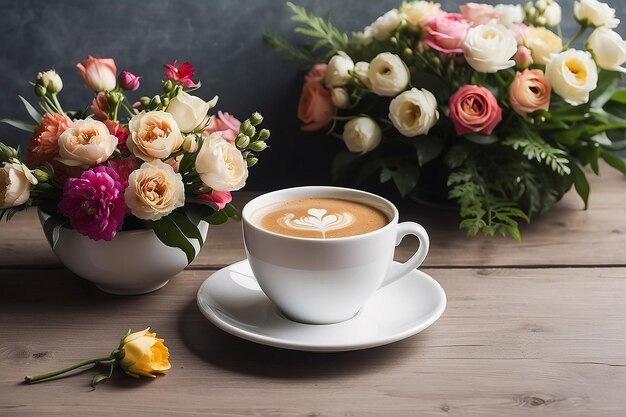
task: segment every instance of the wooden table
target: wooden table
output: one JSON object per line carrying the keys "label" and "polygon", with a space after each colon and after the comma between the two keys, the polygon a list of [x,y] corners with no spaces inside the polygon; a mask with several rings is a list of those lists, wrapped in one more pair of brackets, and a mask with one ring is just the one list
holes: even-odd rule
{"label": "wooden table", "polygon": [[[33,212],[19,216],[11,223],[1,225],[0,256],[0,416],[81,416],[104,415],[150,416],[426,416],[518,416],[539,415],[570,416],[626,416],[626,180],[605,167],[603,181],[593,180],[590,209],[584,212],[577,196],[571,193],[552,212],[523,229],[524,244],[498,238],[466,240],[456,226],[455,214],[407,205],[401,209],[404,219],[416,219],[430,231],[432,246],[423,270],[438,280],[448,294],[448,307],[441,319],[426,331],[400,342],[369,350],[330,354],[305,353],[262,346],[226,334],[209,323],[196,308],[195,294],[200,284],[216,270],[244,257],[239,223],[213,228],[199,258],[164,288],[150,295],[121,297],[105,294],[63,268],[50,250]],[[138,330],[150,326],[164,338],[171,351],[172,370],[155,380],[136,380],[120,375],[92,392],[88,385],[95,370],[74,377],[30,386],[20,384],[25,375],[47,371],[86,358],[108,353],[128,327]],[[397,252],[397,259],[405,259],[415,242],[407,241]],[[251,194],[239,193],[239,204],[250,198]]]}

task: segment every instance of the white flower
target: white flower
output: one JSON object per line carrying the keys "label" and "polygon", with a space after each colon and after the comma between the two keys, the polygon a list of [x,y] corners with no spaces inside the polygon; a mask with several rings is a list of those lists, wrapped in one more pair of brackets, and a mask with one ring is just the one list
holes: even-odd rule
{"label": "white flower", "polygon": [[472,28],[468,31],[463,45],[464,55],[469,65],[477,71],[485,73],[494,73],[500,70],[513,67],[516,63],[511,59],[517,51],[517,42],[513,33],[504,26],[499,24],[484,24]]}
{"label": "white flower", "polygon": [[524,11],[521,5],[499,4],[495,6],[495,11],[498,15],[498,22],[503,25],[507,27],[512,27],[522,22],[523,22],[525,16]]}
{"label": "white flower", "polygon": [[610,29],[602,28],[596,28],[589,37],[585,45],[586,49],[591,51],[596,63],[600,68],[611,71],[618,71],[626,73],[626,69],[620,66],[626,61],[626,43],[618,33]]}
{"label": "white flower", "polygon": [[620,21],[615,16],[615,10],[605,3],[595,0],[577,0],[574,4],[574,13],[576,20],[594,27],[604,27],[609,29],[617,27]]}
{"label": "white flower", "polygon": [[383,52],[376,56],[371,62],[368,69],[367,78],[370,84],[369,89],[376,94],[382,96],[394,96],[405,89],[410,80],[410,74],[406,65],[399,56],[388,52]]}
{"label": "white flower", "polygon": [[368,74],[370,64],[366,62],[360,61],[354,65],[353,73],[356,77],[364,86],[369,88],[370,84]]}
{"label": "white flower", "polygon": [[376,19],[369,27],[372,36],[379,41],[383,41],[389,39],[394,31],[401,25],[403,20],[402,16],[397,9],[393,9]]}
{"label": "white flower", "polygon": [[551,1],[546,7],[543,13],[543,17],[545,18],[545,22],[546,26],[550,26],[551,27],[556,26],[560,24],[562,19],[562,10],[559,4],[555,1]]}
{"label": "white flower", "polygon": [[411,29],[416,30],[420,29],[425,21],[438,14],[442,13],[441,6],[439,3],[432,2],[430,1],[419,0],[406,3],[400,8],[401,15],[408,24]]}
{"label": "white flower", "polygon": [[144,220],[158,220],[168,215],[177,208],[184,206],[185,198],[182,176],[174,171],[170,165],[159,160],[143,163],[140,168],[132,172],[128,179],[128,186],[125,191],[124,196],[125,202],[133,215]]}
{"label": "white flower", "polygon": [[235,146],[224,139],[218,134],[214,133],[205,138],[203,144],[198,152],[195,167],[203,183],[208,186],[217,191],[236,191],[243,187],[248,176],[248,171],[246,162],[241,153]]}
{"label": "white flower", "polygon": [[185,136],[182,147],[184,151],[188,153],[192,153],[196,151],[198,148],[198,141],[195,134],[189,134]]}
{"label": "white flower", "polygon": [[365,47],[371,44],[374,38],[373,33],[371,26],[368,26],[364,28],[362,32],[360,32],[356,33],[354,37],[358,46],[363,47]]}
{"label": "white flower", "polygon": [[375,121],[368,117],[358,117],[348,121],[344,127],[343,135],[343,139],[349,151],[357,153],[364,154],[374,149],[380,144],[382,137],[382,131]]}
{"label": "white flower", "polygon": [[350,101],[349,96],[347,92],[344,88],[339,87],[331,89],[331,98],[334,105],[338,108],[342,109],[346,108],[350,105]]}
{"label": "white flower", "polygon": [[61,78],[55,70],[52,69],[47,71],[38,73],[36,78],[39,84],[43,86],[48,92],[53,93],[57,93],[61,91],[63,87],[63,83]]}
{"label": "white flower", "polygon": [[389,108],[389,117],[396,128],[403,135],[409,137],[426,134],[438,121],[439,114],[437,110],[437,102],[434,96],[429,90],[413,88],[411,90],[401,93],[391,101]]}
{"label": "white flower", "polygon": [[29,169],[24,164],[17,162],[6,162],[0,170],[0,209],[5,209],[18,206],[27,202],[30,197],[30,192],[32,185],[36,185],[38,182]]}
{"label": "white flower", "polygon": [[69,166],[93,166],[101,163],[107,160],[114,152],[118,143],[118,139],[110,133],[106,125],[102,122],[89,118],[87,119],[74,121],[60,136],[58,140],[59,155],[56,159],[62,163]]}
{"label": "white flower", "polygon": [[573,49],[570,49],[552,57],[551,61],[547,64],[545,74],[548,81],[555,93],[562,97],[567,102],[573,105],[578,105],[586,103],[589,98],[589,92],[595,89],[597,85],[598,74],[596,65],[590,53]]}
{"label": "white flower", "polygon": [[561,38],[548,29],[541,27],[528,27],[524,32],[524,45],[531,50],[533,61],[537,64],[544,65],[549,61],[551,54],[561,53],[563,46]]}
{"label": "white flower", "polygon": [[132,154],[145,161],[167,158],[182,145],[184,138],[172,114],[162,111],[151,111],[149,112],[142,112],[136,115],[129,121],[129,128],[130,134],[127,140],[127,145]]}
{"label": "white flower", "polygon": [[181,91],[178,95],[171,100],[166,111],[172,115],[178,126],[181,132],[186,133],[196,130],[196,128],[201,127],[202,123],[207,121],[207,114],[210,108],[214,107],[219,97],[215,96],[211,101],[207,102],[200,98]]}
{"label": "white flower", "polygon": [[350,72],[354,69],[354,64],[351,58],[344,52],[340,51],[337,55],[333,56],[328,63],[324,76],[324,83],[328,88],[345,86],[350,78]]}

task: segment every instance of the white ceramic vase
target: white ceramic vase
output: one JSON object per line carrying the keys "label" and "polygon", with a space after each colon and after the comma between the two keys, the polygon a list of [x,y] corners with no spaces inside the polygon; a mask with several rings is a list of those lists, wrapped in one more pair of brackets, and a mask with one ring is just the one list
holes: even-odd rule
{"label": "white ceramic vase", "polygon": [[[152,230],[148,229],[125,231],[118,232],[111,241],[95,241],[79,233],[73,229],[61,227],[59,237],[53,249],[54,253],[67,268],[77,275],[92,282],[100,289],[109,293],[121,295],[135,295],[148,293],[159,289],[166,285],[172,277],[187,267],[187,258],[181,249],[167,246],[160,241]],[[206,241],[209,223],[202,221],[198,226],[204,241]],[[39,210],[39,218],[42,225],[51,215]],[[198,254],[200,248],[198,242],[193,239],[190,240]]]}

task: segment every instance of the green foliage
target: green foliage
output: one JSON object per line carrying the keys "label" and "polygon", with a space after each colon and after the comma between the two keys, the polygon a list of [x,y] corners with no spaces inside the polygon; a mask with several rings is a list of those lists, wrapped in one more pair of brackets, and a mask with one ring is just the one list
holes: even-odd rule
{"label": "green foliage", "polygon": [[544,163],[560,175],[568,175],[571,171],[567,154],[564,150],[553,147],[547,143],[537,135],[533,134],[529,134],[525,137],[516,136],[510,137],[503,141],[503,144],[511,147],[516,150],[521,150],[523,154],[529,159]]}

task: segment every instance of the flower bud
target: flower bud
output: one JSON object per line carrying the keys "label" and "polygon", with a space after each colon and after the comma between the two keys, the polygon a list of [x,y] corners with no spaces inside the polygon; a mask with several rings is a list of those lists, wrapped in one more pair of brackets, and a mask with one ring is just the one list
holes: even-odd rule
{"label": "flower bud", "polygon": [[255,127],[251,125],[249,129],[248,129],[244,132],[247,136],[252,137],[256,134],[256,129]]}
{"label": "flower bud", "polygon": [[246,119],[241,125],[239,131],[246,134],[252,127],[252,125],[249,119]]}
{"label": "flower bud", "polygon": [[170,103],[170,99],[167,97],[163,97],[161,100],[161,102],[163,106],[164,107],[168,107],[169,103]]}
{"label": "flower bud", "polygon": [[161,98],[159,95],[155,95],[150,101],[149,103],[149,107],[152,108],[156,108],[160,106],[161,104]]}
{"label": "flower bud", "polygon": [[259,132],[258,139],[256,140],[263,141],[267,140],[270,136],[270,131],[267,129],[263,129]]}
{"label": "flower bud", "polygon": [[253,151],[258,152],[265,150],[268,146],[265,142],[259,141],[255,141],[257,142],[253,142],[248,145],[248,148]]}
{"label": "flower bud", "polygon": [[140,102],[142,106],[148,106],[150,103],[150,98],[146,96],[144,96],[140,98],[139,101]]}
{"label": "flower bud", "polygon": [[533,62],[532,56],[530,50],[524,46],[520,46],[514,58],[516,64],[516,68],[521,69],[525,69],[529,67]]}
{"label": "flower bud", "polygon": [[0,162],[6,162],[12,159],[18,159],[18,153],[16,149],[12,147],[6,145],[2,143],[0,143]]}
{"label": "flower bud", "polygon": [[263,121],[263,117],[260,113],[256,112],[251,115],[250,120],[252,125],[255,126],[259,125]]}
{"label": "flower bud", "polygon": [[44,183],[49,181],[50,177],[48,173],[44,171],[39,169],[36,169],[30,172],[34,175],[33,176],[41,183]]}
{"label": "flower bud", "polygon": [[350,106],[350,102],[349,95],[345,89],[340,87],[331,89],[331,98],[333,103],[337,108],[344,109]]}
{"label": "flower bud", "polygon": [[191,153],[195,152],[198,148],[198,142],[196,136],[192,134],[186,136],[183,142],[183,150],[186,152]]}
{"label": "flower bud", "polygon": [[173,84],[172,80],[168,79],[163,84],[163,88],[164,92],[168,93],[172,91],[174,87],[174,82]]}
{"label": "flower bud", "polygon": [[120,93],[115,91],[111,91],[106,93],[106,96],[107,102],[110,108],[112,108],[116,106],[123,101],[124,96]]}
{"label": "flower bud", "polygon": [[37,75],[37,84],[45,88],[46,91],[52,94],[55,94],[61,91],[63,87],[63,83],[61,78],[55,70],[52,69],[44,72],[39,72]]}
{"label": "flower bud", "polygon": [[128,91],[135,91],[139,88],[140,84],[140,79],[141,77],[134,74],[128,71],[122,71],[118,77],[118,83],[121,88]]}
{"label": "flower bud", "polygon": [[242,148],[242,149],[247,147],[250,143],[250,137],[242,133],[241,133],[237,135],[236,142],[235,142],[237,147]]}
{"label": "flower bud", "polygon": [[41,85],[37,84],[36,84],[34,88],[36,97],[43,97],[46,95],[47,91],[47,89]]}
{"label": "flower bud", "polygon": [[251,152],[249,151],[246,151],[242,152],[242,156],[245,160],[246,159],[251,155]]}
{"label": "flower bud", "polygon": [[250,157],[246,159],[247,167],[249,168],[253,166],[258,162],[258,158],[256,157]]}

